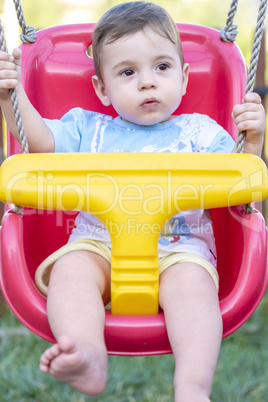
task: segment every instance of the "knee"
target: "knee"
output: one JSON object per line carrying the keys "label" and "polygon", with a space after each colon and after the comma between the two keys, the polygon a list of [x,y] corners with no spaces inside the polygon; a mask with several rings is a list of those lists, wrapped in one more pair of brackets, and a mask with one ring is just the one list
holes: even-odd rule
{"label": "knee", "polygon": [[161,307],[165,301],[168,300],[180,297],[183,295],[188,295],[190,298],[197,294],[206,296],[211,291],[218,298],[217,290],[212,278],[208,272],[201,266],[191,263],[180,263],[172,266],[166,270],[160,275],[159,282],[159,302]]}

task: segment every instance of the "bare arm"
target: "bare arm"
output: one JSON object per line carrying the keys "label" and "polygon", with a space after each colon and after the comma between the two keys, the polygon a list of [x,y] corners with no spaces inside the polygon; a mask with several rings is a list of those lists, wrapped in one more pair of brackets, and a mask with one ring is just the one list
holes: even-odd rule
{"label": "bare arm", "polygon": [[265,125],[265,112],[259,95],[255,93],[249,93],[244,97],[242,105],[236,105],[233,110],[233,117],[239,132],[245,131],[246,135],[243,150],[247,153],[251,153],[261,157],[264,139]]}
{"label": "bare arm", "polygon": [[16,88],[23,122],[29,146],[29,150],[32,152],[54,152],[54,140],[51,132],[40,115],[30,102],[20,82],[21,68],[21,51],[18,49],[14,49],[12,56],[4,52],[0,52],[0,104],[8,127],[13,136],[18,140],[18,133],[13,112],[13,108],[11,103],[9,89]]}

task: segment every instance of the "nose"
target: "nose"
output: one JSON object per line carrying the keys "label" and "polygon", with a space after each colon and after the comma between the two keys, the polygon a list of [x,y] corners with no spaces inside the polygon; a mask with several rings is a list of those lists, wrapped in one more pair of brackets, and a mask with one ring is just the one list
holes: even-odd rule
{"label": "nose", "polygon": [[153,88],[156,88],[157,85],[153,75],[151,72],[146,72],[148,73],[142,73],[144,74],[140,75],[139,84],[139,89],[140,91]]}

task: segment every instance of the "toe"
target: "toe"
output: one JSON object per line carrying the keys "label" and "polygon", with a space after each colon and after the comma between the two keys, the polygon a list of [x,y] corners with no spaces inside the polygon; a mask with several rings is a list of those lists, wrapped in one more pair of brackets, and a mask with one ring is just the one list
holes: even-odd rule
{"label": "toe", "polygon": [[72,339],[65,335],[64,335],[60,337],[59,337],[58,341],[59,349],[62,351],[60,352],[69,353],[75,353],[77,350],[77,346],[75,342]]}
{"label": "toe", "polygon": [[42,367],[42,370],[40,371],[44,371],[46,365],[47,368],[49,366],[51,361],[61,353],[60,349],[58,344],[56,344],[46,350],[41,356],[40,359],[40,367]]}

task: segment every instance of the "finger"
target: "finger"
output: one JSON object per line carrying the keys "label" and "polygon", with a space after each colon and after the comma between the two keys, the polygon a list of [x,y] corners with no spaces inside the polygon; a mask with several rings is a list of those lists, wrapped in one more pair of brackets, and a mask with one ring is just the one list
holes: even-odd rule
{"label": "finger", "polygon": [[243,121],[252,120],[260,120],[260,115],[257,113],[253,111],[246,111],[240,114],[235,118],[235,122],[238,123]]}
{"label": "finger", "polygon": [[8,69],[1,69],[0,67],[0,80],[11,79],[19,80],[18,79],[18,74],[16,70],[14,69],[6,68]]}
{"label": "finger", "polygon": [[262,111],[263,108],[261,103],[255,103],[251,101],[250,102],[244,103],[243,104],[234,106],[232,116],[235,120],[238,116],[245,114],[246,113],[254,113],[258,114],[263,112]]}
{"label": "finger", "polygon": [[239,132],[244,132],[242,131],[251,132],[251,138],[253,134],[254,135],[257,135],[259,138],[259,134],[262,129],[262,128],[258,121],[256,120],[245,120],[247,121],[243,121],[237,124],[236,125],[237,128]]}
{"label": "finger", "polygon": [[18,84],[18,73],[15,68],[15,64],[6,62],[0,61],[0,89],[1,91],[15,88]]}
{"label": "finger", "polygon": [[239,131],[245,131],[250,130],[254,132],[261,131],[261,133],[264,129],[264,119],[263,119],[261,114],[253,112],[249,111],[251,112],[246,112],[239,115],[235,119],[235,124]]}
{"label": "finger", "polygon": [[14,60],[14,59],[13,55],[11,55],[3,51],[0,51],[0,60],[1,60],[9,62],[13,62]]}
{"label": "finger", "polygon": [[15,72],[16,70],[16,65],[14,63],[2,61],[0,59],[0,71],[2,75],[2,78],[4,78],[3,75],[8,74],[11,72]]}
{"label": "finger", "polygon": [[7,79],[5,80],[1,80],[0,85],[0,91],[2,94],[2,91],[6,91],[7,90],[16,88],[18,84],[18,80]]}
{"label": "finger", "polygon": [[253,92],[246,94],[243,100],[244,105],[246,103],[248,103],[261,104],[262,102],[261,98],[257,93]]}
{"label": "finger", "polygon": [[12,53],[13,59],[14,57],[14,62],[16,65],[20,65],[21,63],[21,59],[22,53],[21,49],[17,48],[15,48]]}

